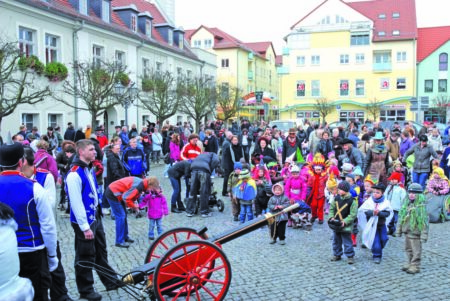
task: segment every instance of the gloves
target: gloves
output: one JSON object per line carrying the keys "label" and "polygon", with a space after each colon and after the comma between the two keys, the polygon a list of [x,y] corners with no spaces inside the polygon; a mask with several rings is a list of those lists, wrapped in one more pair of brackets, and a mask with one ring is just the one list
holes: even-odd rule
{"label": "gloves", "polygon": [[365,210],[365,214],[368,218],[369,217],[373,216],[373,210],[367,210],[366,212]]}
{"label": "gloves", "polygon": [[55,255],[54,257],[48,257],[48,263],[49,271],[52,272],[58,267],[59,260],[58,259]]}

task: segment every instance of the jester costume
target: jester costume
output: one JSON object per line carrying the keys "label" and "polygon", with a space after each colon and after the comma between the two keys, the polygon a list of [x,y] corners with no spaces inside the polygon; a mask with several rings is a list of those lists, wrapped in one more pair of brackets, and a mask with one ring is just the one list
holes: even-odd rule
{"label": "jester costume", "polygon": [[324,214],[325,192],[326,184],[328,177],[326,171],[326,166],[324,157],[319,153],[317,153],[309,164],[310,169],[309,172],[310,176],[308,180],[307,191],[307,196],[306,203],[311,207],[312,213],[312,217],[311,222],[314,222],[318,218],[320,224],[323,224]]}

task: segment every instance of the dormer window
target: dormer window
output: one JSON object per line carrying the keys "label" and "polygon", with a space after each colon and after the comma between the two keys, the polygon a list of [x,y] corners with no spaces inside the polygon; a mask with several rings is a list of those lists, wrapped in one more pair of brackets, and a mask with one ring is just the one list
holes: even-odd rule
{"label": "dormer window", "polygon": [[399,36],[400,35],[400,31],[398,30],[393,30],[392,33],[393,36]]}
{"label": "dormer window", "polygon": [[392,14],[392,18],[394,18],[395,19],[400,17],[400,13],[398,12],[393,12]]}
{"label": "dormer window", "polygon": [[386,14],[382,13],[383,14],[379,14],[378,17],[380,19],[386,19]]}
{"label": "dormer window", "polygon": [[169,45],[173,45],[173,32],[170,28],[168,31],[168,43]]}
{"label": "dormer window", "polygon": [[378,34],[378,36],[384,36],[387,34],[383,31],[379,31]]}
{"label": "dormer window", "polygon": [[133,32],[136,32],[137,30],[137,19],[136,15],[132,14],[131,17],[131,22],[130,26],[132,27],[130,27]]}
{"label": "dormer window", "polygon": [[87,15],[88,13],[88,7],[87,0],[79,0],[79,12],[84,15]]}
{"label": "dormer window", "polygon": [[150,20],[146,20],[145,23],[145,33],[147,37],[151,38],[152,36],[152,24]]}
{"label": "dormer window", "polygon": [[180,49],[183,49],[184,47],[184,35],[181,31],[179,34],[178,44],[180,45],[178,45]]}
{"label": "dormer window", "polygon": [[105,22],[110,23],[110,2],[107,0],[103,0],[102,3],[102,20]]}

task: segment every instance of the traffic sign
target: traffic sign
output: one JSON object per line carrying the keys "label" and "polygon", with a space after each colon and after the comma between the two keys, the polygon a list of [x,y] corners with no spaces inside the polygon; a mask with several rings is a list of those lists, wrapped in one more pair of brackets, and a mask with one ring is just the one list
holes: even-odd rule
{"label": "traffic sign", "polygon": [[263,91],[255,91],[255,95],[256,101],[257,103],[261,103],[263,98]]}

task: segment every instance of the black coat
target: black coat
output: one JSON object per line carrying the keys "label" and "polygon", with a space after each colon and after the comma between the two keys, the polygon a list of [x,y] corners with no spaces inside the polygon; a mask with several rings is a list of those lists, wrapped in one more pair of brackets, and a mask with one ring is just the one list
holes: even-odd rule
{"label": "black coat", "polygon": [[[245,157],[245,154],[243,148],[240,144],[234,145],[230,144],[226,145],[222,150],[222,168],[225,170],[229,171],[233,171],[235,162],[239,162],[241,158],[244,158],[248,163],[248,158]],[[232,153],[233,151],[235,161],[233,161],[232,157]]]}
{"label": "black coat", "polygon": [[188,160],[184,160],[173,164],[168,170],[168,176],[175,179],[179,180],[184,176],[187,178],[191,177],[190,176],[190,170],[191,164]]}
{"label": "black coat", "polygon": [[309,137],[307,137],[307,133],[303,130],[297,132],[297,137],[300,142],[300,144],[306,141],[306,139],[307,141]]}
{"label": "black coat", "polygon": [[86,139],[85,135],[82,131],[78,130],[77,130],[75,134],[74,142],[76,142],[80,140]]}
{"label": "black coat", "polygon": [[73,127],[69,127],[65,132],[64,136],[64,140],[66,140],[75,141],[75,131]]}
{"label": "black coat", "polygon": [[128,176],[128,173],[125,168],[118,154],[117,155],[110,151],[107,155],[107,177],[105,185],[105,187],[109,185],[110,183]]}
{"label": "black coat", "polygon": [[[218,153],[218,141],[216,137],[212,135],[208,138],[209,137],[205,137],[205,141],[203,143],[204,147],[204,151],[207,152]],[[205,142],[208,141],[207,145],[206,146]]]}

